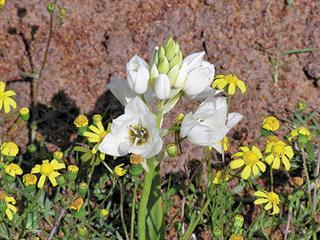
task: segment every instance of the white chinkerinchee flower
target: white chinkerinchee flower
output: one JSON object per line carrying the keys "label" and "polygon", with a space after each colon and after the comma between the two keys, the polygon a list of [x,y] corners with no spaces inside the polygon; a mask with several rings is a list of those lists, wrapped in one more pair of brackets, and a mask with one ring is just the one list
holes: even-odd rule
{"label": "white chinkerinchee flower", "polygon": [[161,151],[163,143],[162,139],[159,134],[159,130],[156,126],[156,116],[152,114],[144,102],[138,97],[134,97],[125,107],[125,113],[114,120],[113,120],[110,133],[108,133],[99,146],[99,150],[102,152],[112,156],[123,156],[129,153],[140,155],[146,159],[155,156]]}
{"label": "white chinkerinchee flower", "polygon": [[193,113],[191,112],[186,115],[182,121],[180,133],[181,137],[186,137],[193,143],[202,146],[210,146],[214,148],[221,153],[222,151],[222,146],[221,141],[231,128],[232,128],[241,120],[243,116],[239,113],[233,113],[227,114],[227,101],[225,97],[214,97],[214,95],[210,95],[205,101],[201,103],[197,110]]}

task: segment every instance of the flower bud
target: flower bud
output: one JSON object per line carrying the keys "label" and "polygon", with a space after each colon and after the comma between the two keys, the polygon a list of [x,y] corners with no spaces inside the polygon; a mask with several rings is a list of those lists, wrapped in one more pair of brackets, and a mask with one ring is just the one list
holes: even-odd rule
{"label": "flower bud", "polygon": [[63,153],[60,151],[55,151],[53,154],[54,159],[58,161],[59,163],[63,158]]}
{"label": "flower bud", "polygon": [[84,202],[82,198],[80,197],[78,198],[77,198],[73,201],[72,202],[70,206],[69,207],[69,208],[77,211],[78,212],[80,211],[81,207],[82,207]]}
{"label": "flower bud", "polygon": [[244,217],[242,215],[238,214],[235,216],[235,218],[233,228],[235,231],[236,231],[242,228],[244,223]]}
{"label": "flower bud", "polygon": [[63,7],[60,9],[60,15],[61,17],[65,17],[67,14],[67,9]]}
{"label": "flower bud", "polygon": [[129,88],[137,94],[144,94],[147,90],[150,76],[148,64],[140,57],[136,55],[135,56],[131,58],[126,67],[127,69],[127,80]]}
{"label": "flower bud", "polygon": [[27,148],[29,153],[31,153],[31,154],[36,152],[37,150],[37,148],[35,144],[30,144]]}
{"label": "flower bud", "polygon": [[166,151],[169,156],[172,157],[176,157],[178,154],[178,148],[176,144],[168,144],[166,147]]}
{"label": "flower bud", "polygon": [[78,234],[82,237],[86,237],[88,234],[89,233],[86,227],[84,226],[80,226],[82,227],[78,227]]}
{"label": "flower bud", "polygon": [[131,154],[130,157],[130,162],[131,164],[136,165],[141,164],[144,160],[143,156],[138,154]]}
{"label": "flower bud", "polygon": [[24,121],[28,121],[30,117],[30,112],[28,108],[26,107],[24,107],[19,110],[20,116],[20,118]]}
{"label": "flower bud", "polygon": [[155,85],[154,89],[155,95],[158,99],[163,100],[169,98],[170,94],[171,87],[170,86],[170,81],[167,75],[163,74],[161,74],[157,76],[155,80]]}
{"label": "flower bud", "polygon": [[214,234],[214,239],[220,239],[222,236],[222,232],[221,228],[217,227],[215,229],[214,227],[213,236]]}
{"label": "flower bud", "polygon": [[179,113],[176,118],[176,125],[181,125],[182,122],[184,118],[184,114],[183,113]]}
{"label": "flower bud", "polygon": [[104,218],[108,216],[109,214],[109,209],[104,209],[100,210],[99,214],[100,218]]}
{"label": "flower bud", "polygon": [[78,187],[78,193],[82,196],[84,197],[88,190],[88,186],[85,182],[81,182]]}
{"label": "flower bud", "polygon": [[296,106],[297,109],[301,111],[302,110],[306,109],[307,105],[305,102],[298,102]]}
{"label": "flower bud", "polygon": [[113,169],[115,170],[113,170],[115,174],[119,177],[120,177],[126,174],[127,172],[127,170],[122,167],[124,164],[125,163],[123,163],[118,165]]}
{"label": "flower bud", "polygon": [[304,183],[304,182],[303,178],[299,177],[294,177],[293,180],[293,182],[296,186],[301,187]]}
{"label": "flower bud", "polygon": [[79,114],[75,120],[74,119],[74,124],[78,129],[78,133],[81,137],[85,131],[86,132],[88,124],[88,119],[85,115],[81,114],[80,115]]}
{"label": "flower bud", "polygon": [[77,178],[77,176],[79,169],[77,166],[73,165],[69,165],[68,168],[67,173],[67,177],[68,181],[72,182],[73,181]]}
{"label": "flower bud", "polygon": [[101,115],[100,114],[97,114],[93,115],[93,124],[95,125],[103,121],[101,120],[103,119]]}
{"label": "flower bud", "polygon": [[160,74],[167,74],[169,70],[169,63],[167,59],[168,58],[164,58],[160,59],[158,66],[158,70]]}
{"label": "flower bud", "polygon": [[65,177],[63,175],[59,175],[56,179],[58,185],[60,186],[64,186],[65,184]]}
{"label": "flower bud", "polygon": [[54,3],[50,3],[47,5],[47,9],[50,14],[52,14],[54,12],[55,8],[55,4]]}
{"label": "flower bud", "polygon": [[244,238],[239,234],[232,234],[229,239],[230,240],[243,240]]}
{"label": "flower bud", "polygon": [[36,190],[37,176],[33,174],[25,174],[23,177],[23,182],[26,187],[28,192],[30,192],[30,193],[35,191]]}

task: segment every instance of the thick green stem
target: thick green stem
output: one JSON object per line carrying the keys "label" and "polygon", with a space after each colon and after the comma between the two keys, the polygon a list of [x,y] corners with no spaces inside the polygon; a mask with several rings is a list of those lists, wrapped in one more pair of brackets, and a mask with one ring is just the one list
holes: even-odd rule
{"label": "thick green stem", "polygon": [[134,178],[134,187],[133,200],[132,204],[131,219],[131,223],[130,236],[130,240],[133,240],[134,238],[134,232],[135,216],[135,210],[137,194],[138,183],[136,175]]}
{"label": "thick green stem", "polygon": [[[149,171],[145,171],[143,186],[143,190],[139,205],[138,214],[138,236],[139,240],[146,240],[146,227],[147,209],[148,201],[150,194],[152,183],[153,178],[155,174],[155,170],[154,163],[150,161],[148,161]],[[153,160],[155,159],[151,159],[149,160]]]}

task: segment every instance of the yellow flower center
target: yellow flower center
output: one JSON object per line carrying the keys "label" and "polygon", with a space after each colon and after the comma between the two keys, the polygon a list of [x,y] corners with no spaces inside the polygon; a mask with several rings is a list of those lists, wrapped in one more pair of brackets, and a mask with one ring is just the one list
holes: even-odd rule
{"label": "yellow flower center", "polygon": [[142,155],[136,154],[132,154],[130,157],[130,163],[136,165],[141,163],[144,159]]}
{"label": "yellow flower center", "polygon": [[54,168],[52,164],[50,163],[43,163],[41,166],[41,173],[47,176],[49,176],[54,170]]}
{"label": "yellow flower center", "polygon": [[79,128],[82,127],[84,127],[88,125],[88,119],[85,115],[81,114],[74,120],[74,122],[75,126]]}
{"label": "yellow flower center", "polygon": [[73,165],[69,165],[68,167],[68,171],[72,173],[78,173],[79,168],[77,166]]}
{"label": "yellow flower center", "polygon": [[284,155],[285,147],[285,145],[281,143],[277,143],[279,144],[275,144],[272,150],[273,155],[280,157]]}
{"label": "yellow flower center", "polygon": [[252,165],[250,166],[257,164],[255,163],[259,162],[259,158],[256,153],[252,151],[249,151],[245,153],[244,156],[244,160],[246,165]]}
{"label": "yellow flower center", "polygon": [[132,144],[137,145],[142,145],[146,143],[148,139],[149,135],[148,130],[140,125],[134,126],[130,125],[132,126],[129,126],[129,136],[132,143]]}
{"label": "yellow flower center", "polygon": [[25,176],[24,174],[23,181],[26,186],[32,185],[35,185],[37,181],[37,177],[35,175],[31,174],[26,174]]}
{"label": "yellow flower center", "polygon": [[280,202],[280,200],[277,194],[273,192],[269,192],[268,194],[267,192],[267,199],[269,203],[275,204],[279,204]]}

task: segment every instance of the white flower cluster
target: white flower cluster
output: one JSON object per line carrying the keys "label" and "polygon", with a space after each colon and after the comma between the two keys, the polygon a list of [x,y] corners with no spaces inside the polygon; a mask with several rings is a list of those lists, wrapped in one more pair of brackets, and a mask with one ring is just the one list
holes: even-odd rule
{"label": "white flower cluster", "polygon": [[[186,114],[181,124],[180,134],[183,138],[187,137],[192,143],[203,146],[210,146],[216,149],[217,151],[222,152],[221,141],[231,128],[235,126],[241,119],[242,115],[238,113],[228,113],[227,101],[225,97],[216,97],[216,92],[210,86],[214,78],[214,65],[204,60],[205,52],[200,52],[194,53],[184,58],[183,57],[179,44],[175,43],[173,39],[169,38],[164,44],[156,48],[151,64],[148,65],[141,57],[137,56],[132,57],[126,66],[127,72],[127,77],[126,81],[116,78],[112,79],[108,87],[125,108],[124,114],[113,120],[110,131],[99,146],[100,151],[113,156],[123,156],[129,153],[138,154],[147,159],[159,154],[163,146],[163,135],[162,123],[164,115],[174,107],[181,97],[185,97],[189,99],[202,99],[203,101],[195,112]],[[157,106],[154,114],[151,106]]]}

